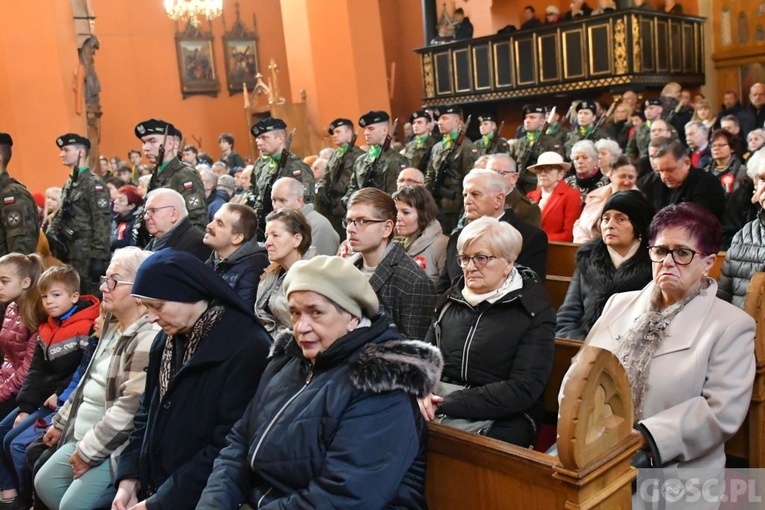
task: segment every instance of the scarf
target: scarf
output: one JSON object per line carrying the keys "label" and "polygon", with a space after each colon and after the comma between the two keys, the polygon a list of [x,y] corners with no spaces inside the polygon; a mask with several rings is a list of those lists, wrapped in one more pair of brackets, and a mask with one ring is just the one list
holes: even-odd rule
{"label": "scarf", "polygon": [[491,145],[493,138],[493,133],[491,133],[487,135],[482,135],[481,139],[481,143],[482,147],[488,147]]}
{"label": "scarf", "polygon": [[369,159],[372,160],[376,159],[380,154],[383,148],[379,145],[372,145],[369,149],[368,153],[369,155]]}
{"label": "scarf", "polygon": [[540,133],[537,131],[529,131],[526,133],[526,137],[529,142],[533,144],[536,140],[538,136]]}
{"label": "scarf", "polygon": [[579,133],[581,137],[585,138],[592,131],[594,126],[593,125],[587,126],[585,127],[580,125],[578,128]]}
{"label": "scarf", "polygon": [[429,137],[429,135],[425,135],[423,136],[417,136],[415,140],[416,140],[415,147],[416,149],[420,149],[424,147],[426,142]]}
{"label": "scarf", "polygon": [[523,282],[514,266],[510,274],[498,289],[486,293],[478,294],[474,292],[465,286],[461,292],[463,297],[470,305],[474,307],[485,301],[493,304],[505,295],[514,290],[523,288]]}
{"label": "scarf", "polygon": [[458,131],[453,133],[444,135],[442,140],[443,146],[446,150],[450,148],[454,145],[456,140],[459,136],[460,132]]}
{"label": "scarf", "polygon": [[178,372],[183,368],[194,355],[201,342],[207,338],[210,332],[218,323],[224,312],[224,307],[220,305],[211,305],[205,310],[193,326],[189,335],[184,338],[176,338],[176,335],[168,336],[162,354],[159,377],[160,402],[161,401]]}
{"label": "scarf", "polygon": [[642,419],[642,409],[650,368],[650,363],[656,351],[666,337],[667,330],[673,320],[684,308],[686,304],[704,292],[709,285],[709,279],[705,278],[698,287],[685,298],[661,310],[662,297],[660,288],[656,285],[651,296],[648,309],[635,319],[632,327],[623,335],[619,335],[616,339],[618,345],[615,354],[626,370],[632,390],[632,396],[635,420]]}
{"label": "scarf", "polygon": [[619,268],[624,262],[628,260],[636,254],[641,244],[640,239],[636,239],[624,257],[609,246],[606,246],[611,260],[615,268]]}

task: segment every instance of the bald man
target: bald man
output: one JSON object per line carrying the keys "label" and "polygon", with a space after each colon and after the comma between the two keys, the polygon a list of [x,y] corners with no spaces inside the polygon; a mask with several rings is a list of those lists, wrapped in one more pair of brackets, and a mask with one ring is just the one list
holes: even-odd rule
{"label": "bald man", "polygon": [[754,129],[765,127],[765,84],[759,82],[751,85],[749,96],[749,104],[740,112],[739,117],[742,134],[744,138]]}

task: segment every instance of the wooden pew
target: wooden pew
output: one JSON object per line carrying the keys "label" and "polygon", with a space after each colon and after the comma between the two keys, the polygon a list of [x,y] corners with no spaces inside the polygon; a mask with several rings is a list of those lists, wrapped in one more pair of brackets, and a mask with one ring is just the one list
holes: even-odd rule
{"label": "wooden pew", "polygon": [[562,403],[567,418],[561,420],[557,457],[435,424],[429,425],[428,458],[426,489],[427,502],[431,509],[479,508],[483,510],[514,508],[563,508],[596,509],[631,508],[631,481],[637,472],[630,466],[630,458],[639,446],[639,435],[632,430],[631,392],[626,374],[616,358],[610,352],[590,347],[582,355],[567,382]]}

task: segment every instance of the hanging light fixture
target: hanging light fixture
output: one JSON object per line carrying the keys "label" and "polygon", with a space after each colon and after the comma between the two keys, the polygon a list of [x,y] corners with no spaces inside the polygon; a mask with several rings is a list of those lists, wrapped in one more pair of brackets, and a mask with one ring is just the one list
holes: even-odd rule
{"label": "hanging light fixture", "polygon": [[210,20],[222,15],[223,4],[223,0],[164,0],[164,6],[167,14],[171,19],[187,21],[195,28],[199,26],[202,16]]}

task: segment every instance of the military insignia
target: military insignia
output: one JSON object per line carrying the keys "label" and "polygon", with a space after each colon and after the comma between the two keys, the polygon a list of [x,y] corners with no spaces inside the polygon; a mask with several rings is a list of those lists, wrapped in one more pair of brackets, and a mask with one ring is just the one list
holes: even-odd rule
{"label": "military insignia", "polygon": [[472,150],[471,148],[471,153],[473,154],[477,154],[478,152],[478,150],[474,148]]}
{"label": "military insignia", "polygon": [[56,141],[57,145],[62,146],[63,144],[64,143],[62,138],[60,136]]}
{"label": "military insignia", "polygon": [[199,198],[195,195],[192,196],[188,198],[188,204],[192,209],[200,207],[201,205]]}
{"label": "military insignia", "polygon": [[102,197],[97,200],[97,206],[100,208],[107,208],[109,204],[108,200],[106,198]]}
{"label": "military insignia", "polygon": [[19,213],[20,212],[14,211],[10,213],[9,213],[6,219],[8,226],[13,227],[17,226],[19,225],[21,221],[21,217]]}
{"label": "military insignia", "polygon": [[183,187],[186,189],[192,189],[193,187],[194,186],[192,181],[188,181],[183,183]]}
{"label": "military insignia", "polygon": [[299,169],[295,169],[297,170],[293,170],[293,172],[292,172],[295,177],[299,177],[302,176],[302,171]]}
{"label": "military insignia", "polygon": [[15,197],[13,196],[7,196],[3,198],[3,201],[4,205],[9,205],[14,203],[15,201]]}
{"label": "military insignia", "polygon": [[146,131],[146,130],[143,125],[144,124],[140,124],[136,127],[136,131],[138,131],[142,136]]}
{"label": "military insignia", "polygon": [[95,191],[98,192],[102,192],[104,189],[102,185],[98,184],[96,184],[95,187]]}

